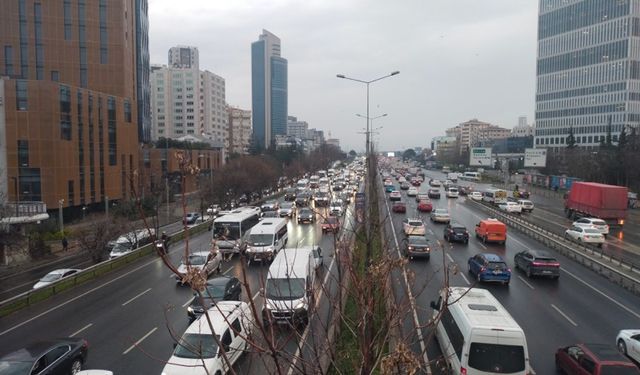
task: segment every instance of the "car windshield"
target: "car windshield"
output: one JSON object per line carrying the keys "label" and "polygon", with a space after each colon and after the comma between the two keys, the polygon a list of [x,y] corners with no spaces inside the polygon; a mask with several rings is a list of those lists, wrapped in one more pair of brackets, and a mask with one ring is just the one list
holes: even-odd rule
{"label": "car windshield", "polygon": [[494,373],[513,373],[520,372],[525,370],[525,363],[524,348],[521,346],[492,344],[482,343],[476,343],[472,342],[470,346],[468,364],[470,367],[479,371]]}
{"label": "car windshield", "polygon": [[600,232],[598,230],[590,228],[587,228],[583,229],[585,233],[592,234],[599,234]]}
{"label": "car windshield", "polygon": [[305,292],[304,285],[304,278],[285,278],[281,279],[273,278],[267,280],[266,289],[266,294],[267,298],[275,300],[292,300],[302,298]]}
{"label": "car windshield", "polygon": [[33,362],[13,361],[0,361],[0,375],[16,375],[29,374],[31,369],[33,365]]}
{"label": "car windshield", "polygon": [[410,236],[408,241],[410,245],[427,245],[430,243],[429,242],[425,237],[419,236]]}
{"label": "car windshield", "polygon": [[226,284],[207,284],[205,290],[202,294],[203,298],[206,298],[221,299],[224,297],[225,293]]}
{"label": "car windshield", "polygon": [[273,238],[274,238],[273,234],[250,234],[249,239],[248,241],[251,246],[268,246],[272,244],[273,242]]}
{"label": "car windshield", "polygon": [[488,266],[489,269],[492,270],[504,270],[508,268],[506,264],[503,262],[490,262]]}
{"label": "car windshield", "polygon": [[638,373],[637,368],[631,366],[611,365],[602,365],[600,373],[602,375],[637,375]]}
{"label": "car windshield", "polygon": [[63,274],[55,272],[51,272],[40,279],[40,281],[45,282],[50,282],[55,281],[61,278]]}
{"label": "car windshield", "polygon": [[329,224],[333,224],[337,223],[337,218],[333,217],[327,217],[324,222]]}
{"label": "car windshield", "polygon": [[407,223],[411,226],[423,226],[423,223],[420,221],[410,221]]}
{"label": "car windshield", "polygon": [[300,210],[299,214],[303,216],[309,216],[311,215],[311,211],[308,209],[304,209]]}
{"label": "car windshield", "polygon": [[195,255],[191,254],[193,255],[189,255],[189,264],[194,265],[204,265],[206,262],[207,257],[205,256],[199,255]]}
{"label": "car windshield", "polygon": [[462,227],[453,227],[451,228],[454,232],[458,233],[462,233],[466,232],[466,228]]}
{"label": "car windshield", "polygon": [[447,211],[443,209],[437,209],[433,212],[435,212],[435,214],[440,215],[448,215],[448,211]]}
{"label": "car windshield", "polygon": [[595,225],[606,225],[606,222],[602,220],[592,220],[592,224]]}
{"label": "car windshield", "polygon": [[174,351],[173,355],[180,358],[198,359],[199,358],[212,358],[216,356],[218,349],[217,342],[212,334],[196,334],[186,333],[181,338]]}
{"label": "car windshield", "polygon": [[112,252],[115,253],[124,253],[132,250],[133,245],[130,243],[118,243],[113,247]]}
{"label": "car windshield", "polygon": [[284,203],[280,205],[281,209],[291,209],[293,206],[293,204],[291,203]]}
{"label": "car windshield", "polygon": [[230,240],[236,240],[240,238],[240,224],[237,222],[214,222],[214,234],[215,238]]}

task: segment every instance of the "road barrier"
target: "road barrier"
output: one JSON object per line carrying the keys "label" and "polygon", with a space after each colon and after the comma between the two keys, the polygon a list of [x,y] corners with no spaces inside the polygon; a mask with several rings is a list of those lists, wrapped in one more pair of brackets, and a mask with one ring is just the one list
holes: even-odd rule
{"label": "road barrier", "polygon": [[486,204],[467,199],[466,201],[478,206],[487,211],[494,217],[534,239],[570,258],[621,286],[635,294],[640,295],[640,268],[636,264],[619,259],[609,254],[605,254],[602,250],[589,245],[576,243],[556,233],[532,223],[522,218],[498,210]]}

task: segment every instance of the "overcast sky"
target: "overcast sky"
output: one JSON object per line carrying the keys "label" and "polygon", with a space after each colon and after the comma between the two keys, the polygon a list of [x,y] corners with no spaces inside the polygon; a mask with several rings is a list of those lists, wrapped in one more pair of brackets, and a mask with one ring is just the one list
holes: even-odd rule
{"label": "overcast sky", "polygon": [[255,0],[149,0],[150,43],[151,63],[167,64],[167,50],[174,45],[198,46],[201,69],[211,71],[225,78],[227,103],[251,110],[251,73],[250,46],[266,28],[282,40],[282,56],[288,60],[288,113],[338,139],[344,150],[364,150],[364,135],[358,134],[367,124],[355,113],[366,114],[366,85],[336,78],[338,73],[364,80],[370,80],[397,70],[401,74],[372,84],[370,116],[389,115],[373,122],[373,128],[383,127],[375,138],[380,150],[397,150],[415,146],[428,146],[433,137],[443,135],[446,128],[473,118],[510,128],[516,125],[518,116],[525,114],[532,123],[534,108],[537,13],[538,0]]}

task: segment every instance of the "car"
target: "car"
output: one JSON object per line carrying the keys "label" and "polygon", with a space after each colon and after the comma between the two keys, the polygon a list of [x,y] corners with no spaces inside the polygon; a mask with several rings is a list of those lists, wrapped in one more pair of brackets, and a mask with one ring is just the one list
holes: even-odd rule
{"label": "car", "polygon": [[410,187],[407,192],[407,196],[413,197],[417,196],[418,192],[418,189],[415,187]]}
{"label": "car", "polygon": [[33,289],[36,289],[47,286],[55,282],[64,278],[75,274],[82,270],[78,269],[58,269],[50,272],[41,278],[33,287]]}
{"label": "car", "polygon": [[430,212],[433,210],[433,206],[431,201],[427,199],[428,200],[422,200],[418,203],[417,208],[418,211],[423,212]]}
{"label": "car", "polygon": [[601,233],[605,236],[609,234],[610,228],[608,224],[602,219],[596,218],[583,217],[573,222],[572,225],[573,226],[584,228],[589,228],[594,229]]}
{"label": "car", "polygon": [[196,212],[190,212],[188,213],[187,213],[183,220],[183,224],[190,225],[195,224],[200,217],[200,214]]}
{"label": "car", "polygon": [[473,191],[468,194],[468,197],[475,201],[482,201],[482,199],[483,197],[481,192],[477,191]]}
{"label": "car", "polygon": [[417,257],[422,257],[428,259],[430,258],[430,254],[432,243],[430,239],[424,236],[412,235],[407,237],[403,243],[404,245],[403,250],[404,256],[410,259]]}
{"label": "car", "polygon": [[399,176],[397,180],[398,180],[398,182],[402,183],[406,182],[406,178],[403,176]]}
{"label": "car", "polygon": [[616,344],[618,349],[620,353],[629,357],[635,361],[640,363],[640,329],[625,329],[618,332],[616,339]]}
{"label": "car", "polygon": [[340,222],[338,218],[334,216],[324,217],[322,224],[321,223],[322,233],[329,233],[327,232],[335,233],[339,232],[340,228]]}
{"label": "car", "polygon": [[395,189],[393,185],[388,185],[386,186],[385,187],[385,191],[386,193],[390,193],[394,191],[395,191]]}
{"label": "car", "polygon": [[403,221],[403,231],[406,236],[417,235],[424,236],[426,232],[425,226],[422,220],[418,218],[405,218]]}
{"label": "car", "polygon": [[577,241],[581,243],[585,243],[594,244],[601,248],[605,241],[604,235],[596,229],[590,228],[583,228],[576,226],[572,226],[566,230],[564,235],[565,239],[569,239]]}
{"label": "car", "polygon": [[556,369],[559,374],[561,372],[570,375],[580,375],[584,374],[597,375],[635,375],[640,374],[640,370],[628,359],[618,352],[615,347],[606,344],[590,343],[588,344],[576,344],[560,348],[556,351],[555,358]]}
{"label": "car", "polygon": [[342,216],[344,213],[344,204],[342,200],[343,199],[335,199],[331,202],[329,210],[330,215],[337,216]]}
{"label": "car", "polygon": [[532,201],[524,199],[518,199],[517,202],[522,208],[521,211],[524,212],[532,212],[534,208],[534,205]]}
{"label": "car", "polygon": [[498,205],[498,208],[503,211],[510,213],[521,213],[522,211],[522,206],[515,202],[509,201],[506,202]]}
{"label": "car", "polygon": [[415,199],[416,199],[416,202],[419,202],[423,200],[430,200],[430,198],[427,193],[418,193]]}
{"label": "car", "polygon": [[546,276],[555,279],[559,278],[560,274],[560,264],[556,258],[546,251],[529,249],[516,253],[514,259],[515,268],[523,270],[528,278],[535,276]]}
{"label": "car", "polygon": [[443,231],[444,239],[450,242],[455,241],[459,241],[464,243],[468,243],[469,239],[469,234],[467,229],[464,225],[457,223],[453,222],[446,225]]}
{"label": "car", "polygon": [[209,206],[206,211],[207,215],[213,216],[217,216],[220,211],[220,206],[216,204]]}
{"label": "car", "polygon": [[449,198],[458,198],[459,196],[459,192],[457,188],[451,186],[446,189],[446,197]]}
{"label": "car", "polygon": [[351,202],[352,194],[351,192],[346,192],[346,191],[340,194],[339,193],[339,198],[342,200],[343,204],[345,207]]}
{"label": "car", "polygon": [[330,199],[330,194],[327,192],[318,191],[315,195],[314,199],[316,207],[317,206],[328,206]]}
{"label": "car", "polygon": [[28,345],[25,347],[0,357],[0,372],[3,374],[75,374],[81,371],[87,359],[88,347],[88,343],[85,339],[79,338],[61,338],[61,339],[38,341]]}
{"label": "car", "polygon": [[441,208],[431,211],[430,216],[430,220],[433,222],[446,223],[450,223],[450,217],[449,213],[447,209],[439,209]]}
{"label": "car", "polygon": [[269,211],[276,211],[278,210],[280,205],[279,205],[278,201],[274,200],[270,200],[266,202],[261,206],[261,210],[264,212]]}
{"label": "car", "polygon": [[202,302],[197,292],[194,292],[194,296],[191,302],[187,308],[187,312],[190,322],[200,317],[205,311],[214,306],[216,302],[229,300],[234,301],[240,301],[242,290],[242,285],[237,277],[221,275],[207,281],[204,288],[200,293],[202,298]]}
{"label": "car", "polygon": [[400,184],[400,189],[403,190],[407,190],[411,187],[410,186],[406,181]]}
{"label": "car", "polygon": [[187,260],[183,259],[177,270],[179,274],[178,275],[174,275],[176,282],[183,285],[189,283],[184,279],[187,275],[189,268],[198,270],[208,278],[214,272],[221,273],[222,253],[219,251],[199,251],[189,254]]}
{"label": "car", "polygon": [[439,187],[441,186],[441,182],[440,181],[436,179],[432,179],[429,183],[430,186],[435,187]]}
{"label": "car", "polygon": [[303,207],[307,206],[309,202],[309,198],[307,194],[303,193],[299,193],[296,197],[294,201],[294,202],[296,205],[296,207]]}
{"label": "car", "polygon": [[398,201],[402,199],[401,193],[398,191],[394,190],[394,191],[390,193],[389,197],[390,201]]}
{"label": "car", "polygon": [[459,195],[463,196],[467,196],[470,192],[471,194],[471,189],[470,187],[460,186],[458,188]]}
{"label": "car", "polygon": [[406,205],[404,202],[400,201],[397,201],[393,203],[392,208],[392,212],[397,213],[406,213]]}
{"label": "car", "polygon": [[293,188],[289,188],[285,189],[284,200],[287,201],[294,201],[296,198],[296,189],[292,187]]}
{"label": "car", "polygon": [[513,197],[515,198],[519,198],[528,199],[530,198],[530,192],[529,192],[525,190],[515,190],[513,193]]}
{"label": "car", "polygon": [[415,187],[419,187],[421,185],[421,181],[417,178],[412,178],[411,180],[411,184]]}
{"label": "car", "polygon": [[453,181],[449,179],[446,179],[443,184],[444,187],[447,188],[453,185]]}
{"label": "car", "polygon": [[304,208],[299,209],[297,216],[297,222],[300,223],[313,223],[315,220],[315,216],[312,210],[306,207]]}
{"label": "car", "polygon": [[277,211],[268,210],[261,213],[261,215],[260,219],[269,218],[275,218],[279,217],[279,212]]}
{"label": "car", "polygon": [[295,216],[295,202],[283,202],[280,206],[278,213],[280,217],[288,217],[290,218]]}
{"label": "car", "polygon": [[506,285],[509,284],[511,277],[511,271],[504,260],[498,254],[482,253],[469,258],[468,263],[468,272],[475,275],[478,282],[489,281],[501,282]]}
{"label": "car", "polygon": [[427,195],[428,193],[428,197],[431,198],[439,199],[441,195],[439,189],[429,189]]}

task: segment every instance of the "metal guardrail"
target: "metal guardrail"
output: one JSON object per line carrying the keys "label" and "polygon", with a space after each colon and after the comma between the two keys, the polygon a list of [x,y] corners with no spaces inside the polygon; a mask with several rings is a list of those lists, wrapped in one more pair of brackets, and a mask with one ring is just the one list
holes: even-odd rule
{"label": "metal guardrail", "polygon": [[485,204],[468,199],[467,202],[471,202],[476,205],[491,213],[492,216],[502,221],[536,240],[604,276],[634,293],[640,295],[640,268],[636,265],[632,263],[623,261],[605,253],[601,250],[589,245],[580,244],[565,238],[556,233],[532,223],[519,217],[505,213]]}

